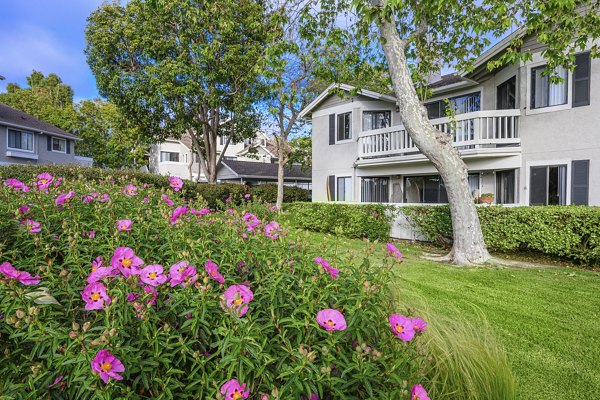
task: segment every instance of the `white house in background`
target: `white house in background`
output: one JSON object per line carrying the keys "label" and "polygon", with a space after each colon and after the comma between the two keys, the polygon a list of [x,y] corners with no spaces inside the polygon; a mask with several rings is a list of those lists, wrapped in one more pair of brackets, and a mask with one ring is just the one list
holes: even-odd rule
{"label": "white house in background", "polygon": [[[474,198],[483,193],[493,193],[497,204],[543,205],[550,204],[579,204],[600,205],[600,59],[590,59],[590,52],[577,53],[574,72],[559,68],[556,72],[565,79],[562,83],[552,84],[542,72],[546,63],[540,54],[544,47],[533,37],[525,37],[523,47],[532,51],[533,61],[507,66],[492,72],[487,70],[486,63],[504,53],[510,40],[521,33],[520,29],[490,49],[476,61],[474,70],[469,73],[444,75],[429,83],[434,95],[424,103],[433,126],[453,135],[454,144],[460,152],[469,169],[468,181]],[[447,199],[444,184],[433,165],[420,153],[406,132],[396,111],[396,99],[385,90],[380,93],[364,90],[359,94],[340,97],[330,93],[331,86],[302,111],[301,117],[312,120],[313,159],[313,201],[389,202],[394,203],[446,203]],[[446,98],[457,112],[453,120],[445,115]],[[347,93],[353,88],[348,85],[340,85]]]}
{"label": "white house in background", "polygon": [[82,139],[53,125],[38,119],[24,112],[0,103],[0,165],[17,164],[76,164],[86,166],[92,166],[93,158],[75,156],[75,142]]}
{"label": "white house in background", "polygon": [[[200,169],[196,152],[192,155],[192,141],[190,135],[184,135],[179,139],[168,138],[165,142],[151,146],[149,163],[151,172],[163,175],[172,175],[195,181],[206,181],[205,177]],[[274,163],[277,159],[273,144],[266,134],[259,131],[255,138],[249,139],[239,143],[229,143],[222,160],[242,161],[266,163]],[[220,136],[217,140],[217,158],[221,154],[225,146],[226,138]]]}

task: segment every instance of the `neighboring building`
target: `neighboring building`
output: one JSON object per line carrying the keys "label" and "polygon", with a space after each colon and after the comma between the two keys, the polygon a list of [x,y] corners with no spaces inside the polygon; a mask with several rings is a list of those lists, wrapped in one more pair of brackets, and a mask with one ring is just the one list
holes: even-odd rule
{"label": "neighboring building", "polygon": [[[229,182],[246,184],[250,186],[265,183],[277,183],[278,164],[274,163],[267,163],[232,160],[223,160],[217,171],[217,179],[221,182]],[[291,186],[295,186],[309,190],[312,190],[311,170],[304,170],[298,165],[293,165],[285,168],[285,172],[284,185]]]}
{"label": "neighboring building", "polygon": [[[192,140],[190,136],[186,134],[179,139],[168,138],[165,142],[151,146],[150,155],[150,171],[156,173],[163,175],[172,175],[195,181],[205,181],[206,179],[200,168],[197,155],[196,153],[192,154]],[[257,132],[256,138],[251,139],[247,139],[243,142],[237,143],[230,143],[225,152],[222,160],[230,160],[245,161],[259,163],[272,163],[277,161],[272,142],[263,132]],[[217,142],[217,157],[219,157],[225,147],[226,137],[218,137]]]}
{"label": "neighboring building", "polygon": [[[543,205],[548,204],[579,204],[600,205],[600,59],[590,59],[589,51],[576,54],[576,69],[572,72],[559,68],[556,73],[565,78],[563,83],[553,85],[542,72],[546,63],[541,56],[542,45],[532,37],[525,38],[523,46],[533,52],[533,61],[509,66],[490,73],[485,64],[500,55],[519,30],[490,49],[476,61],[474,70],[470,73],[445,75],[430,83],[434,95],[424,103],[432,124],[440,130],[454,133],[454,144],[459,150],[469,170],[468,179],[474,198],[483,193],[493,193],[497,204]],[[301,112],[301,117],[312,120],[314,201],[334,201],[413,203],[446,203],[447,199],[444,184],[433,165],[417,149],[401,124],[394,96],[363,90],[360,94],[341,97],[330,93],[331,86]],[[454,119],[445,117],[446,98],[456,111]],[[352,86],[340,85],[348,93]]]}
{"label": "neighboring building", "polygon": [[12,108],[0,102],[0,165],[15,164],[77,164],[90,166],[94,163],[92,158],[75,156],[74,151],[75,141],[83,140],[78,137],[21,111]]}

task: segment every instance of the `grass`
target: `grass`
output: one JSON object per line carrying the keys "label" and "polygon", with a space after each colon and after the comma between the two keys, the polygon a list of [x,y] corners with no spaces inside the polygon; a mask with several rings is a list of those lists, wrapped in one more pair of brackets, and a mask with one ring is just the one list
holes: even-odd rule
{"label": "grass", "polygon": [[[544,266],[526,269],[482,267],[458,268],[421,259],[422,247],[401,245],[406,260],[398,269],[398,279],[392,286],[399,302],[435,315],[457,321],[467,321],[485,329],[488,325],[499,343],[505,350],[517,384],[517,399],[600,399],[600,347],[596,341],[600,336],[600,275],[596,272],[561,266]],[[366,242],[320,234],[293,231],[290,235],[301,235],[329,256],[333,253],[358,256],[365,253]]]}

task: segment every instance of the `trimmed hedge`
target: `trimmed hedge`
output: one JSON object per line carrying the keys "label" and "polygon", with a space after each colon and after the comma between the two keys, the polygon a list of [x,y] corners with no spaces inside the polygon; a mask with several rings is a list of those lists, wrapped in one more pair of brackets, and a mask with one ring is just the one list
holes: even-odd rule
{"label": "trimmed hedge", "polygon": [[[15,178],[27,183],[31,182],[38,174],[45,172],[68,179],[76,179],[96,182],[103,180],[130,181],[134,180],[140,183],[151,185],[159,189],[166,189],[170,187],[167,176],[153,174],[127,170],[115,170],[69,165],[9,165],[0,167],[0,177],[5,177]],[[248,192],[254,197],[270,203],[276,203],[277,186],[273,184],[258,185],[249,189],[243,185],[232,183],[222,183],[214,185],[203,183],[195,183],[184,179],[183,191],[186,195],[194,198],[203,197],[211,208],[218,208],[229,197],[239,199]],[[303,201],[311,200],[309,190],[285,186],[284,191],[284,202]]]}
{"label": "trimmed hedge", "polygon": [[352,238],[364,238],[385,240],[389,238],[390,226],[394,214],[393,209],[389,206],[378,204],[365,204],[313,203],[295,203],[284,206],[291,223],[297,227],[316,232],[340,234]]}
{"label": "trimmed hedge", "polygon": [[[566,258],[581,264],[593,266],[600,265],[600,207],[576,206],[509,207],[491,206],[477,208],[485,240],[488,248],[501,251],[531,250],[555,257]],[[403,212],[412,219],[417,228],[428,240],[440,243],[449,242],[452,238],[452,227],[449,209],[447,206],[412,206],[402,208]]]}

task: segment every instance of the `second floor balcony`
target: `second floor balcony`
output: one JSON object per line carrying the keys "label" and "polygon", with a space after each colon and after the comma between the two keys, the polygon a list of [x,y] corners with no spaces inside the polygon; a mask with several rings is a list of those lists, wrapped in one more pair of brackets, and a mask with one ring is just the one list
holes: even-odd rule
{"label": "second floor balcony", "polygon": [[[457,115],[452,118],[445,117],[431,120],[432,125],[443,132],[453,136],[453,145],[460,151],[463,156],[469,155],[492,156],[520,153],[520,140],[518,126],[520,109],[512,109],[508,110],[492,110],[471,112]],[[402,124],[380,129],[360,132],[358,139],[358,159],[357,164],[382,163],[394,161],[401,162],[425,160],[425,156],[421,154]]]}

